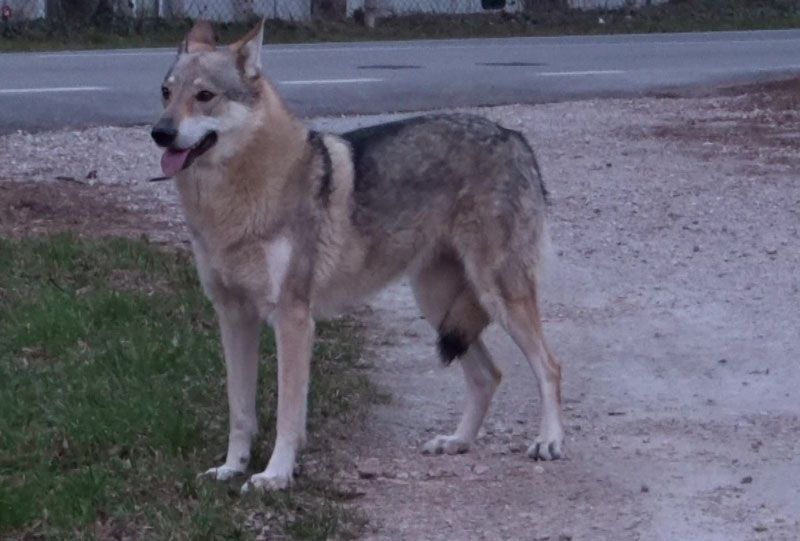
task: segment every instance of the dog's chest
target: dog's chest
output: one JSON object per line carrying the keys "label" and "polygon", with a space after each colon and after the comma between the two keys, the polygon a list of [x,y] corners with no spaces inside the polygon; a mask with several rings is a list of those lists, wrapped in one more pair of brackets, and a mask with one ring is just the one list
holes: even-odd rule
{"label": "dog's chest", "polygon": [[288,277],[294,253],[292,242],[287,236],[279,235],[264,241],[254,241],[238,246],[225,249],[213,249],[199,239],[193,241],[199,273],[206,289],[213,296],[215,290],[242,292],[255,303],[265,318],[280,299]]}

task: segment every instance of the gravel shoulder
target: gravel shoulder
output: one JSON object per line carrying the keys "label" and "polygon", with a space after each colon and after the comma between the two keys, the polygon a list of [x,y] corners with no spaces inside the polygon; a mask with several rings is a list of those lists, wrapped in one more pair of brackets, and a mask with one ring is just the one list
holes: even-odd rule
{"label": "gravel shoulder", "polygon": [[[628,539],[735,540],[800,538],[800,337],[800,249],[800,163],[797,85],[786,83],[706,98],[607,100],[483,109],[479,112],[525,132],[537,150],[551,197],[552,255],[543,294],[547,341],[563,361],[568,459],[551,463],[533,463],[522,452],[534,437],[538,399],[532,374],[518,351],[498,328],[488,330],[487,343],[505,376],[474,452],[456,457],[422,457],[418,447],[435,433],[454,429],[460,412],[464,385],[458,367],[441,368],[434,353],[435,335],[420,318],[404,283],[384,291],[359,312],[372,338],[364,361],[372,366],[373,380],[394,396],[341,446],[341,480],[363,495],[352,503],[369,516],[366,539]],[[41,227],[70,227],[146,234],[165,243],[186,239],[170,184],[143,181],[157,174],[157,155],[143,129],[105,129],[0,137],[0,204],[0,234],[18,234]],[[384,118],[318,119],[317,125],[340,130]]]}

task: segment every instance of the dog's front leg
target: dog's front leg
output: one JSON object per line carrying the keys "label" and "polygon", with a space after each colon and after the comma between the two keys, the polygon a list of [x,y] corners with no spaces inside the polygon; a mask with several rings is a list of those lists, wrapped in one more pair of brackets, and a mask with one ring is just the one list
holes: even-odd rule
{"label": "dog's front leg", "polygon": [[252,476],[243,489],[245,491],[251,488],[272,490],[285,488],[291,483],[297,451],[305,442],[307,400],[314,329],[314,324],[309,306],[305,304],[295,304],[285,308],[279,307],[274,313],[272,319],[275,331],[278,351],[278,386],[277,437],[271,458],[265,471]]}
{"label": "dog's front leg", "polygon": [[214,301],[220,328],[226,367],[230,430],[226,460],[223,465],[209,469],[205,474],[219,480],[226,480],[245,471],[249,463],[252,440],[257,431],[256,402],[259,337],[261,322],[256,308],[245,301],[230,299]]}

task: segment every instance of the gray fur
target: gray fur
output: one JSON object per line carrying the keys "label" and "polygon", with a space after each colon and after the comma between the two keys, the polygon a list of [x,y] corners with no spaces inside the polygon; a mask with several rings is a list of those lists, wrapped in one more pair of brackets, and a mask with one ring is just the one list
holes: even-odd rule
{"label": "gray fur", "polygon": [[545,193],[535,156],[521,135],[480,117],[471,115],[429,115],[361,129],[340,135],[351,147],[354,172],[350,227],[365,252],[358,272],[367,278],[359,281],[361,292],[356,298],[382,286],[400,274],[440,252],[449,251],[461,258],[471,258],[476,251],[501,255],[514,254],[531,273],[538,265],[545,220]]}
{"label": "gray fur", "polygon": [[[224,49],[212,52],[184,54],[179,56],[164,78],[163,84],[173,88],[185,88],[192,91],[198,90],[193,83],[197,78],[204,81],[204,88],[225,96],[228,100],[250,106],[254,105],[261,96],[260,85],[251,80],[241,77],[241,72],[235,63],[236,56],[234,52]],[[174,81],[170,81],[170,77],[174,77]]]}

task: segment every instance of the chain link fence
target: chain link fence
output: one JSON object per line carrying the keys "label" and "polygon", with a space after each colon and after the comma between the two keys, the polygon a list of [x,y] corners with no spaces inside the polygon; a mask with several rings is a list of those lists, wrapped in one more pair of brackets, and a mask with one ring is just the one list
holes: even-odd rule
{"label": "chain link fence", "polygon": [[415,14],[466,14],[547,10],[592,9],[617,9],[662,3],[668,0],[0,0],[4,23],[42,19],[88,20],[100,13],[111,16],[156,19],[204,19],[229,23],[250,21],[259,17],[292,21],[307,21],[315,17],[340,18],[352,17],[359,12],[370,12],[379,17]]}

